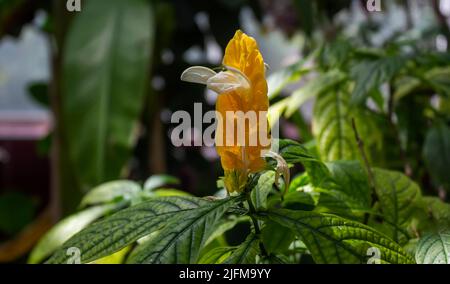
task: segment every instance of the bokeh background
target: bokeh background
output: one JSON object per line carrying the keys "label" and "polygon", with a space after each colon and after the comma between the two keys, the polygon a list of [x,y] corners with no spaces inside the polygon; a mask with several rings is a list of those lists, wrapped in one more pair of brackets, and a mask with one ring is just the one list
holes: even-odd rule
{"label": "bokeh background", "polygon": [[[154,174],[169,174],[181,180],[175,187],[199,196],[212,195],[217,191],[216,180],[223,174],[215,149],[208,147],[174,147],[170,140],[170,132],[175,125],[170,122],[171,114],[178,110],[185,110],[193,114],[194,102],[202,102],[204,112],[214,109],[216,94],[198,85],[181,82],[179,78],[182,71],[193,64],[214,68],[220,66],[225,46],[238,28],[257,39],[265,60],[270,67],[268,75],[306,58],[323,45],[342,38],[351,45],[363,45],[376,48],[387,48],[392,42],[409,41],[418,49],[442,52],[448,52],[450,13],[450,0],[415,0],[381,1],[381,11],[367,11],[367,0],[276,0],[190,0],[81,0],[81,11],[68,12],[65,0],[0,0],[0,262],[23,262],[32,246],[53,223],[76,210],[81,198],[88,190],[101,183],[122,178],[142,181]],[[314,99],[303,104],[297,115],[281,121],[281,136],[305,143],[311,141],[310,124]],[[287,96],[304,84],[306,80],[293,80],[275,101]],[[198,130],[192,129],[192,139],[199,139]],[[431,184],[427,190],[436,192]]]}

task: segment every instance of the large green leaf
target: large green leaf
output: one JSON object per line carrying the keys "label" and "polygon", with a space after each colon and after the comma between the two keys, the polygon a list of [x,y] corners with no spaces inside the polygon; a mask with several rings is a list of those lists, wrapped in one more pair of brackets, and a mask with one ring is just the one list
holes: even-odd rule
{"label": "large green leaf", "polygon": [[381,140],[371,115],[366,111],[357,107],[350,108],[349,103],[349,94],[345,87],[341,87],[332,91],[320,95],[317,100],[314,109],[312,127],[313,133],[317,141],[317,146],[321,157],[324,161],[347,160],[357,160],[359,156],[358,147],[356,142],[352,125],[352,117],[356,122],[358,131],[360,135],[364,140],[367,154],[371,159],[371,153],[380,147]]}
{"label": "large green leaf", "polygon": [[141,238],[164,227],[170,219],[178,216],[182,218],[200,206],[208,204],[208,202],[200,198],[184,197],[163,197],[159,198],[154,198],[118,212],[104,219],[89,226],[72,237],[59,249],[53,255],[48,261],[48,263],[66,263],[69,258],[66,253],[68,249],[73,247],[78,248],[81,254],[81,262],[86,263],[111,254],[118,251],[123,248]]}
{"label": "large green leaf", "polygon": [[256,185],[252,190],[251,195],[251,199],[256,209],[265,208],[267,207],[267,197],[272,189],[272,187],[275,181],[275,172],[273,171],[266,171],[265,173],[261,174]]}
{"label": "large green leaf", "polygon": [[365,60],[354,66],[351,70],[351,76],[356,82],[352,95],[351,103],[362,104],[369,95],[371,90],[390,80],[394,76],[402,69],[407,61],[405,57],[401,56],[390,56],[388,57],[383,57],[379,59],[370,61]]}
{"label": "large green leaf", "polygon": [[370,210],[371,202],[371,190],[369,186],[367,175],[364,169],[358,161],[336,161],[327,163],[328,168],[330,172],[330,177],[334,183],[329,185],[321,194],[319,205],[325,206],[331,208],[348,210],[357,212]]}
{"label": "large green leaf", "polygon": [[226,264],[256,264],[256,257],[259,252],[258,246],[260,241],[257,235],[251,233],[242,244],[238,246],[236,250],[234,250],[232,254],[222,263]]}
{"label": "large green leaf", "polygon": [[168,221],[166,226],[159,232],[157,236],[149,241],[144,243],[138,252],[132,254],[128,260],[129,263],[151,263],[155,264],[160,263],[176,263],[180,264],[191,263],[196,263],[200,250],[214,230],[223,214],[241,198],[239,197],[228,198],[212,202],[210,204],[182,213]]}
{"label": "large green leaf", "polygon": [[416,249],[415,259],[418,264],[450,264],[450,231],[444,231],[439,233],[427,235],[420,239]]}
{"label": "large green leaf", "polygon": [[118,180],[116,181],[111,181],[100,185],[94,188],[87,193],[83,198],[80,206],[83,207],[90,205],[105,203],[120,199],[129,201],[137,197],[141,191],[140,185],[135,182],[127,180]]}
{"label": "large green leaf", "polygon": [[273,222],[267,222],[261,232],[261,238],[263,243],[266,250],[269,254],[276,253],[285,253],[289,247],[292,242],[294,241],[295,237],[291,229],[280,225],[280,224]]}
{"label": "large green leaf", "polygon": [[76,15],[67,36],[64,53],[62,89],[64,95],[62,101],[62,118],[64,122],[64,134],[67,140],[70,157],[81,186],[85,190],[102,182],[118,178],[129,157],[131,148],[134,142],[134,128],[143,105],[153,44],[154,30],[152,11],[149,1],[135,0],[125,1],[115,0],[86,1],[82,11]]}
{"label": "large green leaf", "polygon": [[416,203],[420,200],[421,194],[420,189],[416,183],[402,173],[398,172],[375,168],[373,171],[374,175],[376,192],[384,219],[388,228],[389,234],[394,240],[398,242],[402,236],[399,234],[402,228],[406,228],[411,222]]}
{"label": "large green leaf", "polygon": [[371,228],[360,223],[348,220],[334,215],[314,212],[295,211],[283,209],[275,209],[264,213],[265,217],[271,220],[291,229],[299,236],[309,249],[313,258],[316,263],[367,263],[369,257],[368,253],[370,248],[380,250],[380,263],[414,263],[413,259],[397,244],[384,235]]}
{"label": "large green leaf", "polygon": [[108,204],[104,205],[95,206],[69,216],[62,220],[48,231],[40,240],[34,248],[29,257],[28,262],[32,264],[40,263],[48,257],[60,246],[74,235],[94,221],[107,214],[120,208],[121,204]]}
{"label": "large green leaf", "polygon": [[450,128],[444,124],[440,124],[428,130],[425,141],[424,146],[423,153],[426,164],[430,174],[434,181],[437,185],[441,185],[447,188],[447,190],[450,190],[450,176],[449,172],[450,166]]}

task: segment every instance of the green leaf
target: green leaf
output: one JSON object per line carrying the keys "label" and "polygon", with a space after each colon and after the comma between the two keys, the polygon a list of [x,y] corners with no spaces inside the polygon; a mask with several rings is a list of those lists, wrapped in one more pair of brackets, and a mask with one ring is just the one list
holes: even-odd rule
{"label": "green leaf", "polygon": [[64,134],[68,142],[68,150],[73,167],[81,186],[85,190],[106,181],[119,178],[128,159],[134,142],[134,130],[144,103],[155,28],[150,1],[132,0],[128,1],[114,0],[97,0],[87,1],[83,7],[83,12],[76,15],[68,33],[64,53],[62,88],[63,95],[62,106],[62,117],[64,121]]}
{"label": "green leaf", "polygon": [[390,80],[392,78],[405,66],[407,59],[402,56],[390,56],[388,57],[384,57],[376,60],[370,61],[365,60],[359,63],[352,68],[350,73],[352,78],[356,83],[351,98],[351,104],[362,104],[369,95],[371,90]]}
{"label": "green leaf", "polygon": [[445,231],[440,233],[427,235],[421,238],[417,246],[415,257],[417,264],[450,264],[450,231]]}
{"label": "green leaf", "polygon": [[290,83],[294,82],[300,79],[303,74],[309,71],[309,70],[303,67],[309,58],[306,58],[273,73],[267,78],[268,90],[268,95],[269,99],[276,97],[282,90],[285,87]]}
{"label": "green leaf", "polygon": [[400,239],[399,230],[401,228],[405,228],[410,224],[412,215],[415,208],[415,204],[420,200],[421,194],[420,189],[416,183],[402,173],[398,172],[375,168],[373,170],[376,192],[384,219],[387,223],[386,224],[389,228],[389,234],[397,243]]}
{"label": "green leaf", "polygon": [[450,166],[450,128],[442,123],[429,129],[426,135],[425,142],[423,148],[423,154],[427,168],[434,182],[439,186],[443,186],[450,191],[450,176],[449,172]]}
{"label": "green leaf", "polygon": [[50,256],[53,252],[74,235],[99,218],[111,212],[118,210],[122,206],[119,204],[106,204],[89,208],[69,216],[63,219],[48,231],[40,240],[34,248],[29,257],[28,262],[32,264],[40,263]]}
{"label": "green leaf", "polygon": [[295,141],[287,139],[278,140],[279,152],[281,156],[285,159],[287,163],[293,163],[291,164],[301,163],[304,165],[308,173],[309,178],[312,184],[316,186],[320,186],[326,183],[329,176],[329,172],[325,164],[321,161],[307,149],[302,145]]}
{"label": "green leaf", "polygon": [[[365,211],[370,210],[371,204],[371,189],[369,186],[367,175],[364,169],[358,161],[337,161],[328,163],[327,164],[330,173],[330,178],[333,180],[334,184],[326,188],[326,193],[321,193],[321,198],[318,204],[331,208],[348,208],[352,211]],[[325,202],[323,198],[325,194],[329,196]]]}
{"label": "green leaf", "polygon": [[319,57],[319,63],[322,68],[341,68],[341,66],[349,62],[349,56],[352,50],[352,47],[348,40],[344,39],[338,39],[331,43],[327,43],[321,50]]}
{"label": "green leaf", "polygon": [[272,189],[272,187],[275,181],[275,172],[273,171],[266,171],[265,173],[261,174],[256,185],[252,190],[251,195],[252,202],[254,205],[256,210],[257,209],[266,208],[267,206],[267,197]]}
{"label": "green leaf", "polygon": [[152,191],[150,196],[152,196],[152,195],[161,197],[166,196],[193,196],[193,195],[187,192],[181,190],[170,188],[159,188],[159,189]]}
{"label": "green leaf", "polygon": [[234,228],[238,223],[243,222],[249,222],[250,220],[248,216],[244,216],[238,217],[231,215],[228,220],[223,220],[216,228],[214,231],[209,237],[205,243],[205,247],[207,245],[217,238],[222,237],[223,237],[226,232]]}
{"label": "green leaf", "polygon": [[168,175],[153,175],[146,180],[143,187],[145,192],[149,192],[162,187],[166,185],[176,185],[180,184],[180,182],[178,178]]}
{"label": "green leaf", "polygon": [[153,198],[118,212],[104,219],[89,226],[72,237],[59,249],[53,255],[48,261],[48,263],[66,263],[69,257],[65,254],[68,248],[75,247],[81,251],[81,262],[86,263],[114,253],[139,239],[163,228],[173,218],[178,217],[182,218],[188,215],[197,208],[209,202],[199,198],[185,197],[162,197],[160,198]]}
{"label": "green leaf", "polygon": [[273,222],[267,222],[265,226],[261,231],[261,238],[263,243],[266,250],[269,254],[276,253],[285,253],[295,238],[294,233],[290,229],[280,225],[280,224]]}
{"label": "green leaf", "polygon": [[411,226],[414,232],[416,232],[420,235],[427,233],[434,232],[436,233],[441,231],[444,229],[450,228],[450,204],[445,203],[436,197],[422,197],[416,205],[416,209],[413,215],[413,222]]}
{"label": "green leaf", "polygon": [[380,263],[414,263],[413,259],[397,244],[387,237],[373,229],[360,223],[329,214],[312,212],[295,211],[283,209],[275,209],[264,213],[267,218],[292,230],[299,236],[309,249],[313,258],[316,263],[367,263],[369,257],[368,253],[370,248],[374,248],[380,250]]}
{"label": "green leaf", "polygon": [[312,126],[312,130],[317,142],[318,149],[321,159],[325,161],[346,160],[358,160],[359,154],[351,121],[354,117],[360,135],[364,140],[368,157],[371,161],[371,154],[374,150],[379,148],[381,139],[376,126],[371,115],[365,110],[357,107],[349,108],[349,94],[345,87],[341,87],[337,89],[323,94],[318,97],[314,108]]}
{"label": "green leaf", "polygon": [[203,255],[198,262],[200,264],[219,264],[226,260],[236,248],[234,247],[216,247]]}
{"label": "green leaf", "polygon": [[286,108],[285,117],[288,118],[294,114],[299,108],[304,103],[309,99],[318,96],[323,93],[329,90],[346,79],[346,75],[340,71],[336,70],[332,70],[326,73],[321,74],[316,78],[307,82],[304,86],[292,93],[292,95],[286,99]]}
{"label": "green leaf", "polygon": [[238,246],[236,250],[234,250],[232,254],[222,263],[226,264],[256,264],[256,257],[259,252],[259,243],[260,241],[257,235],[251,233],[242,244]]}
{"label": "green leaf", "polygon": [[166,222],[167,224],[158,234],[156,237],[143,244],[141,249],[128,259],[128,263],[150,263],[154,264],[161,263],[167,264],[174,263],[183,264],[192,263],[196,263],[200,250],[214,230],[223,214],[240,199],[240,196],[222,199],[186,212],[184,212]]}
{"label": "green leaf", "polygon": [[87,193],[82,200],[80,207],[83,208],[90,205],[101,204],[110,202],[118,199],[123,200],[129,201],[137,197],[141,191],[140,185],[132,181],[126,180],[116,180],[118,181],[113,181],[102,184],[94,188]]}

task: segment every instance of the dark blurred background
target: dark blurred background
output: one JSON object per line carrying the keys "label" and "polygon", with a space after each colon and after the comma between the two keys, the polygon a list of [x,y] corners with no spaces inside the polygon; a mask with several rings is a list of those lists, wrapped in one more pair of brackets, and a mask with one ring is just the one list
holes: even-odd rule
{"label": "dark blurred background", "polygon": [[[0,0],[0,263],[20,258],[52,223],[76,209],[82,195],[91,188],[105,181],[124,178],[142,181],[152,174],[166,173],[181,178],[180,188],[197,196],[211,195],[217,191],[216,182],[222,171],[214,147],[174,147],[170,140],[170,132],[174,125],[170,123],[171,113],[183,109],[193,114],[194,102],[203,102],[203,112],[214,109],[216,95],[201,86],[180,82],[181,71],[192,65],[215,67],[220,66],[225,46],[238,28],[256,38],[271,73],[307,56],[324,42],[330,42],[339,36],[355,39],[369,46],[380,47],[400,36],[410,40],[420,39],[420,47],[443,51],[448,50],[450,0],[413,0],[381,1],[382,12],[367,11],[367,0],[311,0],[208,0],[171,0],[81,0],[81,11],[68,12],[65,0]],[[307,142],[308,138],[293,121],[282,120],[281,136]],[[306,122],[310,121],[312,102],[302,105],[301,112]]]}

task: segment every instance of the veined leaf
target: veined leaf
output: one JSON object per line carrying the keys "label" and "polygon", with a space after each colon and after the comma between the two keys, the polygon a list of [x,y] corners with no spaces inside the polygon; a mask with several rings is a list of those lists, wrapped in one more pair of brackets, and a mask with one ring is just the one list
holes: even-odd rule
{"label": "veined leaf", "polygon": [[405,228],[410,224],[412,215],[415,208],[415,204],[419,201],[421,194],[420,189],[416,183],[403,174],[398,172],[380,169],[373,169],[376,191],[383,216],[386,224],[390,229],[389,235],[398,243],[400,239],[399,228]]}
{"label": "veined leaf", "polygon": [[404,66],[407,60],[404,56],[392,56],[390,57],[383,57],[379,59],[371,61],[363,61],[353,67],[351,71],[351,76],[356,82],[351,99],[351,103],[356,104],[362,104],[368,96],[370,92],[373,88],[377,87],[393,78]]}
{"label": "veined leaf", "polygon": [[345,219],[334,215],[321,213],[311,212],[295,211],[283,209],[274,209],[264,213],[265,217],[271,220],[291,229],[299,236],[309,249],[315,262],[320,263],[367,263],[369,257],[368,253],[370,248],[380,250],[380,263],[414,263],[413,259],[397,244],[387,237],[373,229],[363,224]]}
{"label": "veined leaf", "polygon": [[209,251],[202,256],[198,262],[200,264],[219,264],[226,260],[236,248],[237,247],[218,247]]}
{"label": "veined leaf", "polygon": [[449,172],[450,164],[450,128],[444,124],[440,124],[428,130],[425,140],[423,151],[423,155],[426,163],[426,165],[433,180],[437,185],[441,185],[445,187],[450,191],[450,176]]}
{"label": "veined leaf", "polygon": [[250,222],[250,218],[247,216],[235,217],[237,216],[232,215],[228,220],[224,220],[218,225],[214,231],[209,237],[205,244],[205,246],[207,245],[217,238],[221,237],[228,231],[234,228],[238,223],[243,222]]}
{"label": "veined leaf", "polygon": [[[371,202],[371,190],[368,182],[367,175],[364,169],[358,161],[337,161],[328,163],[327,164],[330,173],[330,178],[335,182],[324,189],[327,191],[322,193],[318,204],[324,206],[331,208],[342,208],[345,210],[349,209],[351,211],[365,211],[370,210]],[[324,198],[326,194],[329,198]]]}
{"label": "veined leaf", "polygon": [[109,202],[113,201],[118,198],[125,200],[130,200],[137,197],[141,190],[140,185],[135,182],[127,180],[116,180],[118,181],[113,181],[102,184],[94,188],[87,193],[82,200],[80,207],[82,208],[91,205],[100,204]]}
{"label": "veined leaf", "polygon": [[218,222],[224,213],[240,199],[240,197],[231,197],[216,201],[189,211],[184,212],[168,221],[166,226],[159,232],[157,236],[149,241],[144,243],[138,252],[132,254],[128,260],[129,263],[154,263],[152,264],[162,263],[166,264],[175,263],[181,264],[186,263],[196,263],[200,250],[214,230]]}
{"label": "veined leaf", "polygon": [[86,190],[102,182],[118,178],[129,157],[131,148],[134,142],[134,129],[143,105],[153,44],[154,30],[152,11],[149,1],[132,0],[128,1],[114,0],[86,1],[82,12],[75,17],[67,37],[64,54],[62,88],[64,94],[62,102],[62,115],[65,125],[63,129],[68,142],[68,149],[71,161],[82,188]]}
{"label": "veined leaf", "polygon": [[450,264],[450,231],[446,231],[440,233],[427,235],[421,238],[417,246],[415,257],[417,264]]}
{"label": "veined leaf", "polygon": [[110,212],[117,210],[122,206],[119,204],[107,204],[92,207],[79,212],[65,218],[58,223],[43,236],[34,248],[29,257],[28,263],[33,264],[41,263],[43,261],[48,257],[64,243],[74,235],[96,220]]}
{"label": "veined leaf", "polygon": [[347,160],[358,160],[359,156],[358,147],[356,143],[351,121],[354,117],[360,135],[364,140],[368,155],[370,160],[372,151],[380,146],[381,140],[376,131],[377,128],[368,112],[356,107],[349,108],[349,94],[344,86],[340,88],[320,95],[317,100],[314,109],[312,127],[313,133],[317,141],[317,146],[321,157],[324,161]]}
{"label": "veined leaf", "polygon": [[253,189],[251,193],[251,198],[254,205],[256,209],[265,208],[266,208],[267,204],[267,197],[270,192],[275,181],[275,172],[273,171],[266,171],[265,173],[261,174],[256,185]]}
{"label": "veined leaf", "polygon": [[48,261],[48,263],[66,263],[69,258],[66,253],[68,249],[73,247],[78,248],[81,253],[81,262],[86,263],[114,253],[141,238],[164,227],[168,223],[170,219],[178,216],[182,218],[200,206],[208,204],[209,202],[200,198],[184,197],[164,197],[160,198],[154,198],[118,212],[105,219],[95,223],[81,231],[68,240],[60,249],[58,249]]}
{"label": "veined leaf", "polygon": [[267,222],[264,227],[261,231],[261,238],[265,248],[269,254],[276,253],[282,253],[286,252],[290,245],[294,240],[295,236],[289,227],[287,228],[277,223],[273,222]]}
{"label": "veined leaf", "polygon": [[260,251],[258,247],[260,241],[257,235],[251,233],[242,244],[238,246],[236,250],[234,250],[232,254],[222,263],[226,264],[256,264],[256,257]]}

